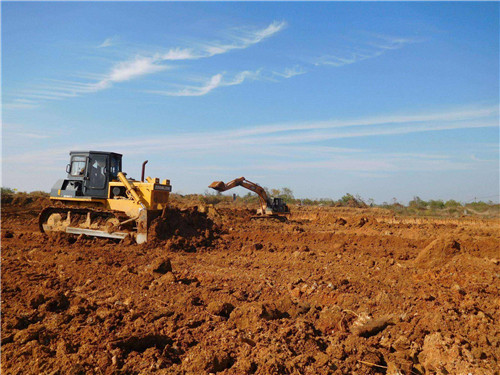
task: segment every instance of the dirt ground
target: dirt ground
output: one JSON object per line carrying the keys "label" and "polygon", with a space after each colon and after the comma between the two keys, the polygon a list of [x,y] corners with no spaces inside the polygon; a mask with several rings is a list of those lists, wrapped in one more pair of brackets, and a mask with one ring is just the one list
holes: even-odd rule
{"label": "dirt ground", "polygon": [[1,302],[1,374],[334,374],[498,374],[500,355],[500,219],[413,219],[377,209],[291,207],[292,213],[289,222],[250,220],[251,211],[226,207],[205,210],[190,208],[173,216],[168,237],[143,245],[105,240],[59,236],[47,237],[38,232],[37,215],[45,202],[13,202],[2,205]]}

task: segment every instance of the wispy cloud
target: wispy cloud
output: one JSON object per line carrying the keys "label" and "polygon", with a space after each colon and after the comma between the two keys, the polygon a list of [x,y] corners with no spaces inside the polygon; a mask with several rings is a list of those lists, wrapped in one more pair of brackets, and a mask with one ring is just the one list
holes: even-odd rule
{"label": "wispy cloud", "polygon": [[[337,161],[341,157],[356,160],[356,156],[348,157],[349,154],[365,153],[370,150],[350,149],[323,146],[321,143],[330,140],[362,137],[389,136],[422,132],[433,132],[449,130],[498,127],[498,113],[487,107],[482,109],[446,111],[441,113],[402,115],[360,119],[356,121],[338,120],[333,128],[325,128],[325,122],[309,123],[307,128],[297,129],[295,125],[281,125],[279,129],[274,126],[256,126],[245,130],[237,129],[232,130],[176,134],[139,139],[135,138],[108,141],[100,144],[73,145],[73,148],[106,148],[116,150],[145,150],[149,153],[158,152],[164,153],[165,150],[198,153],[202,155],[213,155],[219,153],[233,154],[248,150],[255,154],[281,155],[297,157],[306,156],[315,158],[318,166],[335,166],[330,159],[334,154]],[[452,163],[447,156],[442,154],[406,153],[393,153],[385,152],[385,162],[389,163],[393,159],[410,161],[436,169],[439,163],[446,166]],[[12,160],[33,160],[34,154],[15,155]],[[261,131],[269,128],[273,130],[272,134]],[[369,163],[365,165],[382,167],[382,165]],[[309,161],[300,161],[305,167]],[[374,157],[370,155],[367,160]],[[401,163],[400,168],[405,167]],[[359,127],[360,122],[363,126]]]}
{"label": "wispy cloud", "polygon": [[17,98],[9,102],[2,104],[3,108],[6,109],[10,109],[14,110],[19,109],[32,109],[38,107],[37,101],[30,99]]}
{"label": "wispy cloud", "polygon": [[45,134],[31,133],[16,133],[15,135],[22,137],[30,138],[35,139],[45,139],[50,138],[50,136]]}
{"label": "wispy cloud", "polygon": [[116,64],[105,78],[95,84],[96,91],[97,90],[108,88],[114,83],[127,81],[148,74],[150,74],[165,70],[167,67],[158,63],[158,59],[154,57],[136,57],[135,59],[118,63]]}
{"label": "wispy cloud", "polygon": [[212,76],[208,81],[201,86],[195,86],[187,85],[177,91],[148,90],[149,93],[171,96],[202,96],[207,94],[219,87],[238,85],[249,79],[254,80],[259,78],[259,71],[254,72],[250,71],[244,71],[237,74],[232,78],[228,79],[224,79],[224,74],[220,73]]}
{"label": "wispy cloud", "polygon": [[[323,170],[327,169],[330,170],[356,172],[362,171],[371,172],[424,171],[440,171],[461,170],[473,168],[473,163],[467,162],[436,159],[422,159],[399,156],[376,155],[376,159],[374,159],[374,153],[352,158],[337,158],[333,160],[305,161],[291,161],[275,163],[271,163],[260,167],[261,170],[273,170],[277,171],[304,170],[318,169]],[[256,170],[259,167],[255,166]]]}
{"label": "wispy cloud", "polygon": [[392,37],[378,34],[373,34],[370,38],[360,43],[355,43],[341,50],[334,54],[326,54],[318,58],[314,63],[315,66],[326,65],[336,67],[353,64],[365,60],[371,59],[382,55],[391,50],[396,50],[404,47],[409,44],[420,42],[422,40],[415,38]]}
{"label": "wispy cloud", "polygon": [[284,21],[280,22],[275,21],[264,29],[255,31],[241,30],[243,29],[237,30],[236,35],[233,35],[233,41],[229,43],[221,43],[219,42],[208,44],[202,47],[206,55],[201,57],[209,57],[227,52],[236,49],[244,49],[250,46],[258,43],[272,36],[285,28],[286,24]]}
{"label": "wispy cloud", "polygon": [[398,124],[413,124],[425,122],[442,122],[463,121],[484,118],[493,118],[493,124],[495,118],[498,118],[499,110],[498,105],[489,106],[475,107],[448,111],[419,114],[403,114],[372,117],[344,120],[334,120],[276,124],[264,125],[240,130],[242,135],[256,135],[305,130],[315,130],[341,128],[383,125]]}
{"label": "wispy cloud", "polygon": [[104,48],[109,47],[113,45],[114,45],[115,38],[111,37],[110,38],[106,38],[101,44],[96,47],[99,48]]}
{"label": "wispy cloud", "polygon": [[[132,80],[143,76],[160,72],[169,68],[166,62],[207,58],[239,49],[245,49],[262,41],[276,34],[286,26],[285,22],[274,21],[263,29],[255,29],[241,28],[235,29],[226,37],[226,41],[198,42],[193,47],[187,48],[176,47],[164,52],[159,51],[146,55],[138,55],[133,58],[115,63],[107,73],[97,76],[98,80],[94,81],[79,82],[59,80],[56,84],[49,84],[33,89],[25,90],[17,95],[23,99],[17,99],[9,103],[4,107],[11,109],[21,108],[25,109],[34,107],[40,100],[56,100],[78,96],[111,88],[114,84]],[[157,92],[165,95],[186,96],[199,96],[204,95],[218,87],[236,85],[241,83],[246,79],[253,77],[255,73],[246,70],[236,75],[233,79],[224,80],[222,74],[213,75],[204,86],[199,87],[187,86],[177,92]],[[114,38],[107,38],[98,47],[102,48],[111,46]],[[31,101],[32,103],[22,102],[22,100]]]}
{"label": "wispy cloud", "polygon": [[287,79],[295,76],[300,75],[307,73],[307,72],[304,68],[299,66],[296,66],[291,68],[287,68],[282,72],[273,72],[274,75]]}

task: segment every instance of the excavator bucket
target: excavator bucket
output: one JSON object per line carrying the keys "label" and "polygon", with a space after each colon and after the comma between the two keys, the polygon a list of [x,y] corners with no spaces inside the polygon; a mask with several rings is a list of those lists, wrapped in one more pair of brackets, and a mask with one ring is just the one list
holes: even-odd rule
{"label": "excavator bucket", "polygon": [[224,191],[225,187],[225,183],[221,181],[214,181],[213,183],[209,185],[209,188],[211,188],[218,191]]}

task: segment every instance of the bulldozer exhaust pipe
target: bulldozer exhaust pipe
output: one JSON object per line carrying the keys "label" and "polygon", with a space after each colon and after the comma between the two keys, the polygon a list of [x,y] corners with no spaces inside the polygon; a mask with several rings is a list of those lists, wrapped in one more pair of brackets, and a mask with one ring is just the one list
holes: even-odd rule
{"label": "bulldozer exhaust pipe", "polygon": [[147,160],[142,163],[142,167],[141,182],[144,182],[145,176],[145,167],[148,162],[148,160]]}

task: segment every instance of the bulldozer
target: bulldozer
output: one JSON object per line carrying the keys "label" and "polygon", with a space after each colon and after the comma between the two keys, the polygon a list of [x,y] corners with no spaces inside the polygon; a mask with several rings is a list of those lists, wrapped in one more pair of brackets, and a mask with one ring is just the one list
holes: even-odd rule
{"label": "bulldozer", "polygon": [[255,183],[245,179],[245,177],[239,177],[227,183],[220,181],[214,181],[208,187],[220,192],[226,191],[239,186],[243,187],[256,193],[259,198],[260,207],[257,211],[257,216],[252,218],[276,218],[282,220],[286,220],[286,216],[290,213],[289,209],[283,199],[278,197],[270,198],[263,187]]}
{"label": "bulldozer", "polygon": [[160,182],[159,178],[144,177],[147,160],[142,165],[142,175],[140,181],[130,178],[122,171],[122,154],[100,151],[70,151],[70,163],[66,167],[67,178],[58,180],[51,189],[50,198],[52,205],[43,209],[39,216],[39,229],[43,233],[63,232],[76,235],[83,235],[116,239],[123,239],[129,236],[135,239],[138,244],[148,242],[148,228],[154,219],[165,214],[168,205],[169,197],[172,187],[169,180],[165,179]]}

